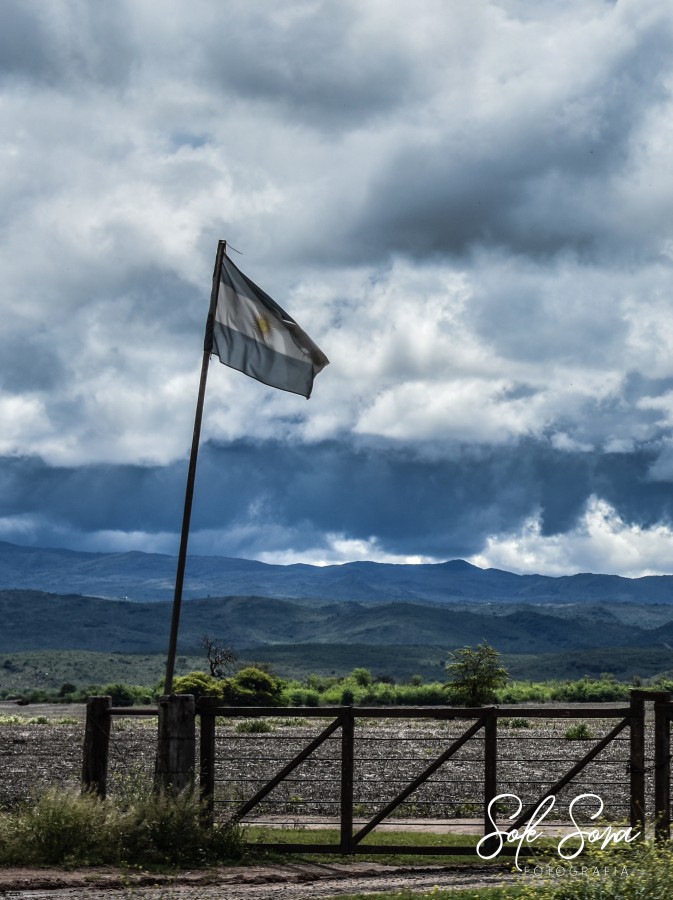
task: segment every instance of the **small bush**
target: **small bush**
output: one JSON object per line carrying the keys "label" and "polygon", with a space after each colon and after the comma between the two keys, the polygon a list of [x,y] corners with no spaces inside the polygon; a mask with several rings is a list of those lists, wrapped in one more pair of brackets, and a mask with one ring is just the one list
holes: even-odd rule
{"label": "small bush", "polygon": [[197,700],[204,696],[211,696],[222,697],[222,682],[215,678],[202,672],[194,671],[173,680],[173,693],[180,694],[192,694]]}
{"label": "small bush", "polygon": [[253,719],[239,722],[235,728],[235,732],[240,733],[254,734],[257,733],[267,733],[274,730],[273,725],[264,719]]}
{"label": "small bush", "polygon": [[15,714],[7,714],[5,715],[0,715],[0,725],[20,725],[26,723],[26,718]]}
{"label": "small bush", "polygon": [[107,824],[109,814],[105,804],[93,795],[80,796],[74,793],[57,789],[50,789],[33,804],[24,804],[14,813],[3,816],[0,820],[0,862],[6,865],[25,864],[101,863],[106,861],[106,855],[109,849],[109,838]]}
{"label": "small bush", "polygon": [[155,864],[184,866],[203,865],[210,861],[238,858],[242,852],[241,832],[237,829],[215,826],[211,828],[204,824],[203,809],[195,791],[184,791],[176,796],[168,792],[157,792],[149,791],[136,799],[121,816],[119,834],[121,859],[126,863],[146,865]]}
{"label": "small bush", "polygon": [[223,679],[220,683],[224,702],[233,706],[279,706],[285,685],[283,681],[268,672],[254,666],[250,666],[241,670],[232,678]]}
{"label": "small bush", "polygon": [[134,695],[133,691],[129,686],[118,683],[105,685],[102,689],[102,696],[110,695],[112,699],[112,705],[117,707],[132,706],[134,702]]}
{"label": "small bush", "polygon": [[673,850],[669,843],[658,844],[650,841],[639,841],[627,847],[622,846],[606,851],[595,850],[585,853],[572,864],[579,874],[574,877],[554,878],[560,863],[568,871],[571,864],[559,859],[557,853],[546,859],[538,859],[541,870],[549,873],[521,891],[521,897],[534,897],[538,900],[670,900],[673,877]]}
{"label": "small bush", "polygon": [[304,688],[294,688],[287,693],[286,698],[288,705],[295,706],[301,706],[316,707],[320,705],[320,694],[315,690]]}
{"label": "small bush", "polygon": [[510,718],[498,718],[499,724],[503,727],[515,729],[520,728],[527,728],[531,727],[530,723],[528,719],[518,717]]}
{"label": "small bush", "polygon": [[103,801],[93,795],[82,795],[60,789],[50,789],[32,804],[25,804],[13,812],[0,814],[0,865],[112,864],[189,866],[239,858],[243,850],[240,829],[204,825],[203,808],[195,792],[186,791],[176,796],[170,793],[159,793],[148,790],[135,793],[118,803]]}
{"label": "small bush", "polygon": [[359,687],[366,687],[372,684],[372,676],[370,671],[367,668],[359,667],[352,670],[351,677]]}
{"label": "small bush", "polygon": [[594,736],[593,732],[585,722],[581,722],[570,726],[566,731],[564,736],[568,740],[591,740]]}

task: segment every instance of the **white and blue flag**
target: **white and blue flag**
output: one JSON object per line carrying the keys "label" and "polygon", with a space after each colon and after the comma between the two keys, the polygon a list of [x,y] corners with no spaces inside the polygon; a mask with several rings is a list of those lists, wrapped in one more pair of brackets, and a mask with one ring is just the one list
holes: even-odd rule
{"label": "white and blue flag", "polygon": [[238,269],[224,253],[222,260],[217,299],[212,325],[212,344],[209,349],[217,355],[222,363],[238,370],[272,387],[310,397],[315,376],[330,362],[326,356],[290,316],[271,298]]}

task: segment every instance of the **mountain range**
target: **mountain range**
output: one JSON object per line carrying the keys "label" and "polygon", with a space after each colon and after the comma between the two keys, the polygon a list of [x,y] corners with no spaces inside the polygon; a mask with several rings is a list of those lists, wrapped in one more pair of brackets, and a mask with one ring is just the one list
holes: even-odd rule
{"label": "mountain range", "polygon": [[[460,559],[434,564],[398,564],[359,562],[322,566],[302,564],[273,565],[251,560],[210,556],[188,557],[184,590],[185,599],[232,596],[360,602],[414,602],[441,604],[467,602],[554,603],[621,602],[645,604],[673,604],[673,575],[649,576],[633,579],[618,576],[585,573],[568,576],[519,575],[496,569],[482,569]],[[140,552],[102,553],[30,547],[0,542],[0,588],[31,590],[62,594],[80,594],[104,598],[152,602],[172,599],[177,560],[175,556]]]}
{"label": "mountain range", "polygon": [[[459,559],[432,565],[398,565],[364,562],[328,566],[270,565],[250,560],[192,556],[188,561],[179,637],[181,659],[202,654],[201,641],[206,633],[232,646],[244,658],[266,660],[286,671],[346,671],[354,665],[370,665],[404,678],[419,671],[429,676],[441,670],[449,650],[486,641],[508,657],[511,670],[535,675],[613,670],[622,676],[645,675],[669,669],[673,658],[673,576],[634,578],[588,574],[556,578],[479,568]],[[0,679],[22,669],[22,653],[93,652],[118,667],[141,654],[163,655],[167,646],[176,557],[141,552],[97,553],[29,547],[0,542],[0,653],[7,654],[0,666]],[[30,678],[45,677],[49,667],[41,663]]]}

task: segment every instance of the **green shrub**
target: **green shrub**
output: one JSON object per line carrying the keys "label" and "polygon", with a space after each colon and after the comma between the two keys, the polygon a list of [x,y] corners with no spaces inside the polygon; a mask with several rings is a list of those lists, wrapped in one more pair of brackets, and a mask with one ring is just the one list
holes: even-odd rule
{"label": "green shrub", "polygon": [[134,694],[132,689],[127,685],[116,683],[106,685],[101,689],[103,696],[111,696],[113,706],[132,706],[134,702]]}
{"label": "green shrub", "polygon": [[501,726],[514,729],[521,728],[527,728],[531,727],[530,722],[528,719],[518,717],[510,718],[499,718],[498,721]]}
{"label": "green shrub", "polygon": [[306,679],[306,686],[310,689],[315,691],[321,694],[330,687],[337,683],[340,679],[335,676],[323,676],[315,674],[311,674]]}
{"label": "green shrub", "polygon": [[241,670],[232,678],[223,679],[220,683],[224,702],[233,706],[278,706],[281,702],[284,685],[283,681],[270,673],[254,666],[250,666]]}
{"label": "green shrub", "polygon": [[204,823],[203,808],[195,791],[184,791],[176,796],[168,792],[147,791],[139,796],[122,814],[119,824],[120,854],[122,860],[127,863],[146,865],[158,864],[183,866],[202,865],[210,861],[238,858],[242,851],[241,832],[223,827],[209,827]]}
{"label": "green shrub", "polygon": [[[548,857],[536,860],[544,877],[535,878],[535,883],[523,887],[516,897],[522,900],[533,897],[537,900],[669,900],[673,881],[673,849],[668,842],[659,844],[651,841],[639,841],[628,846],[623,845],[604,851],[596,850],[584,853],[580,858],[570,862],[561,860],[556,853]],[[565,870],[567,876],[559,878],[557,874],[559,867]],[[575,869],[578,875],[567,877],[571,868]]]}
{"label": "green shrub", "polygon": [[173,692],[176,694],[192,694],[197,699],[204,696],[209,696],[222,697],[222,682],[215,678],[202,672],[193,671],[185,675],[174,679],[173,684]]}
{"label": "green shrub", "polygon": [[593,732],[585,722],[581,722],[572,725],[567,729],[564,736],[568,740],[591,740],[594,736]]}
{"label": "green shrub", "polygon": [[110,864],[192,866],[238,858],[242,851],[241,830],[206,825],[201,804],[195,792],[187,791],[177,795],[146,790],[135,791],[117,803],[60,789],[50,789],[32,804],[27,803],[12,812],[0,814],[0,865]]}
{"label": "green shrub", "polygon": [[364,667],[360,667],[353,670],[350,677],[354,680],[356,684],[362,687],[366,687],[372,684],[372,676],[370,670]]}
{"label": "green shrub", "polygon": [[295,706],[303,706],[316,707],[320,705],[320,694],[314,690],[302,688],[295,688],[286,693],[286,699],[288,705]]}
{"label": "green shrub", "polygon": [[397,685],[395,692],[395,703],[398,705],[416,705],[420,706],[437,705],[446,705],[446,691],[440,683],[436,682],[435,683],[421,684]]}
{"label": "green shrub", "polygon": [[0,819],[0,862],[6,865],[25,864],[101,863],[106,861],[109,841],[107,824],[109,815],[106,805],[93,795],[81,796],[75,793],[52,788],[44,794],[33,804],[24,804],[15,813],[3,815]]}
{"label": "green shrub", "polygon": [[579,680],[559,683],[552,689],[550,699],[554,701],[567,702],[612,702],[628,699],[630,690],[629,685],[618,682],[611,678],[603,678],[597,679],[587,676]]}
{"label": "green shrub", "polygon": [[243,720],[236,725],[235,730],[238,733],[248,733],[252,734],[257,733],[267,733],[273,731],[274,729],[273,725],[264,719]]}

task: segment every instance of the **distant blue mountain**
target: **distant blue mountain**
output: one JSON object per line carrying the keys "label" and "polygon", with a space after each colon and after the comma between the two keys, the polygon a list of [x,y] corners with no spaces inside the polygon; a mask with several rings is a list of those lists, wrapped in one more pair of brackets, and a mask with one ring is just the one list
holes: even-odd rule
{"label": "distant blue mountain", "polygon": [[[582,574],[558,577],[519,575],[496,569],[481,569],[460,559],[436,564],[398,564],[355,562],[321,567],[302,564],[271,565],[251,560],[222,557],[190,556],[187,563],[184,598],[196,598],[253,595],[257,597],[367,602],[378,601],[438,603],[472,602],[567,603],[598,601],[644,603],[673,603],[673,576],[651,576],[633,579],[610,575]],[[139,552],[115,553],[91,553],[60,549],[27,547],[0,541],[0,589],[23,589],[141,601],[158,601],[172,598],[177,560],[174,556]]]}

